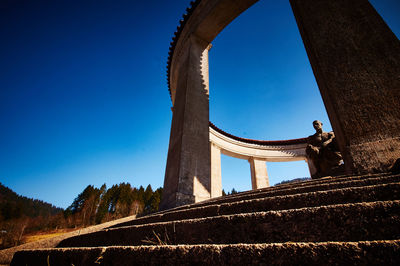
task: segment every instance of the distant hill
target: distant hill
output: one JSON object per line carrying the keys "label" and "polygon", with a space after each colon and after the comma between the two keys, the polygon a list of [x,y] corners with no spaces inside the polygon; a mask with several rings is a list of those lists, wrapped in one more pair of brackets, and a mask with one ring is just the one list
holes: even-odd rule
{"label": "distant hill", "polygon": [[51,204],[44,202],[40,200],[28,198],[17,194],[9,188],[0,183],[0,222],[20,218],[24,216],[28,217],[33,218],[40,216],[45,217],[54,215],[63,211],[63,209],[55,207]]}
{"label": "distant hill", "polygon": [[300,182],[310,180],[312,179],[309,177],[304,177],[302,178],[297,178],[290,180],[285,180],[276,184],[275,185],[275,186],[278,185],[292,183]]}
{"label": "distant hill", "polygon": [[24,243],[24,234],[42,230],[48,230],[57,227],[63,219],[63,210],[43,201],[29,198],[19,195],[7,187],[0,183],[0,249],[3,249]]}

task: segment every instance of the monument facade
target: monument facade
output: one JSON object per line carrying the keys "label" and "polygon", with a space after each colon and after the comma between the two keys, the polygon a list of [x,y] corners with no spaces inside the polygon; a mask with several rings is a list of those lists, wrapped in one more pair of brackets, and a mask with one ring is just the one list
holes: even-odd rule
{"label": "monument facade", "polygon": [[[319,0],[290,0],[291,5],[324,103],[343,159],[347,174],[355,174],[387,171],[400,155],[400,42],[367,0]],[[176,32],[171,45],[168,62],[168,81],[173,107],[173,114],[163,196],[161,208],[165,209],[210,198],[212,194],[211,167],[211,152],[209,138],[209,110],[208,51],[214,38],[234,19],[257,1],[253,0],[199,0],[192,3]]]}

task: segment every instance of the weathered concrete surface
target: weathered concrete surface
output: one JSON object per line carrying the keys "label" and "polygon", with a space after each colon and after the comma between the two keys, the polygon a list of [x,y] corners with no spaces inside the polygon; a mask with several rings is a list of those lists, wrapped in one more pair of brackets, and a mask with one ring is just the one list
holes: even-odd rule
{"label": "weathered concrete surface", "polygon": [[349,241],[378,240],[377,239],[387,240],[400,239],[400,201],[382,201],[367,203],[343,204],[278,211],[274,211],[228,215],[213,217],[149,224],[110,229],[67,239],[61,242],[58,247],[89,247],[119,245],[142,245],[146,243],[158,243],[159,239],[171,244],[203,244],[212,243],[216,244],[245,243],[268,243],[294,241],[298,242]]}
{"label": "weathered concrete surface", "polygon": [[189,209],[195,206],[204,206],[212,204],[219,204],[243,200],[247,200],[266,197],[290,195],[293,194],[303,193],[320,191],[359,186],[364,186],[397,182],[400,180],[400,175],[389,175],[384,177],[371,176],[368,178],[357,177],[341,178],[333,178],[319,179],[305,182],[301,182],[296,185],[287,184],[262,189],[255,191],[251,191],[235,194],[198,203],[191,205],[176,208],[173,210],[185,209]]}
{"label": "weathered concrete surface", "polygon": [[14,247],[2,250],[0,250],[0,264],[8,265],[10,263],[15,252],[22,250],[27,250],[45,248],[50,248],[55,247],[63,240],[71,237],[94,232],[113,226],[113,225],[127,222],[137,218],[134,216],[127,217],[108,222],[102,224],[91,226],[86,228],[80,229],[54,237],[24,244],[19,246]]}
{"label": "weathered concrete surface", "polygon": [[211,174],[211,167],[208,129],[209,119],[209,107],[208,96],[209,92],[208,75],[208,55],[209,43],[203,41],[195,36],[192,36],[186,47],[185,54],[181,58],[182,61],[179,66],[180,72],[177,85],[177,94],[173,109],[173,114],[167,163],[164,184],[163,196],[160,209],[166,209],[177,206],[196,202],[210,198],[211,188],[210,176]]}
{"label": "weathered concrete surface", "polygon": [[[153,216],[158,216],[163,214],[180,210],[185,210],[193,208],[215,204],[219,204],[252,199],[275,196],[311,192],[322,190],[330,190],[340,188],[375,185],[376,184],[382,184],[396,182],[400,181],[400,175],[393,175],[389,172],[384,174],[370,174],[358,176],[327,177],[320,179],[303,181],[283,184],[271,187],[247,191],[222,197],[214,198],[204,201],[196,203],[185,205],[162,211],[142,217],[137,218],[137,220],[147,219]],[[114,226],[118,228],[118,225]]]}
{"label": "weathered concrete surface", "polygon": [[347,173],[357,173],[387,171],[400,155],[400,42],[367,0],[323,0],[319,1],[309,0],[290,0],[305,47],[334,131],[344,158]]}
{"label": "weathered concrete surface", "polygon": [[209,120],[209,106],[208,97],[209,93],[208,72],[208,52],[211,42],[223,28],[242,12],[252,5],[257,0],[203,0],[197,2],[198,4],[189,17],[185,19],[184,23],[175,37],[169,61],[168,71],[169,83],[173,105],[173,114],[167,163],[164,184],[163,196],[160,209],[165,209],[209,199],[211,195],[211,168],[208,124]]}
{"label": "weathered concrete surface", "polygon": [[371,174],[355,176],[327,177],[320,179],[309,180],[291,183],[288,183],[261,189],[247,191],[222,197],[214,198],[205,201],[181,206],[151,214],[145,217],[140,217],[136,220],[146,219],[150,217],[180,210],[185,210],[198,207],[216,204],[220,204],[245,200],[258,199],[258,198],[288,195],[311,192],[330,190],[343,188],[365,186],[398,182],[400,181],[400,174],[384,173],[386,174]]}
{"label": "weathered concrete surface", "polygon": [[[319,179],[267,188],[209,201],[178,208],[138,219],[143,224],[103,230],[66,239],[58,245],[69,248],[62,249],[23,251],[16,254],[12,265],[121,265],[142,264],[189,265],[218,263],[218,265],[236,264],[297,265],[354,264],[395,265],[399,264],[400,224],[399,175],[374,175]],[[181,220],[183,215],[219,215],[214,217]],[[155,223],[150,219],[162,214],[164,221]],[[285,209],[260,212],[252,211],[265,208]],[[328,203],[341,202],[362,202],[330,205]],[[91,246],[88,248],[70,248],[72,246]],[[126,225],[129,221],[125,223],[120,222],[114,226]],[[326,241],[339,241],[341,242],[319,243]],[[233,211],[233,215],[221,215]],[[223,204],[227,197],[230,201]],[[280,197],[274,194],[283,193]],[[251,199],[243,201],[247,196]]]}
{"label": "weathered concrete surface", "polygon": [[392,200],[400,200],[400,183],[394,183],[390,184],[383,184],[371,186],[347,188],[324,191],[312,192],[290,195],[269,197],[244,200],[228,203],[214,204],[173,211],[166,213],[133,220],[112,226],[114,228],[124,226],[137,225],[151,223],[156,223],[177,220],[190,219],[206,217],[211,217],[221,215],[228,215],[238,213],[245,213],[266,211],[273,210],[282,210],[338,204],[379,201]]}
{"label": "weathered concrete surface", "polygon": [[329,265],[400,265],[400,240],[394,241],[337,242],[311,243],[255,244],[215,245],[184,245],[124,247],[87,248],[79,249],[75,248],[28,251],[18,252],[11,265],[57,265],[61,266],[82,265],[210,265]]}
{"label": "weathered concrete surface", "polygon": [[[167,210],[157,212],[157,213],[135,219],[134,224],[142,224],[146,221],[154,216],[159,216],[173,212],[187,210],[204,206],[216,205],[225,203],[229,203],[255,199],[261,199],[266,197],[281,196],[286,196],[296,194],[321,191],[331,190],[343,188],[357,187],[400,182],[400,174],[394,175],[388,174],[371,174],[360,176],[348,176],[310,180],[299,182],[283,184],[276,186],[254,190],[247,191],[212,199],[197,203],[182,206]],[[118,224],[112,227],[115,227],[121,226]]]}

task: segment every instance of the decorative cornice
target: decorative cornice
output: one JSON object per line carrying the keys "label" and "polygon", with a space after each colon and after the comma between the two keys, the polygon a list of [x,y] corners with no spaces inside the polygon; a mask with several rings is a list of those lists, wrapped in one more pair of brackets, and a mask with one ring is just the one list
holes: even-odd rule
{"label": "decorative cornice", "polygon": [[233,139],[239,141],[246,143],[261,145],[268,146],[288,145],[299,144],[303,144],[307,143],[307,138],[302,138],[286,140],[273,140],[275,141],[258,140],[248,139],[235,136],[224,131],[215,126],[213,123],[209,122],[209,126],[216,131],[223,135]]}
{"label": "decorative cornice", "polygon": [[198,5],[201,1],[201,0],[190,1],[190,7],[187,8],[185,13],[180,21],[179,20],[180,24],[177,26],[177,30],[174,33],[174,35],[170,44],[169,53],[168,51],[167,70],[167,79],[168,87],[171,99],[172,99],[171,87],[170,82],[171,66],[172,60],[177,42],[183,29],[194,10]]}

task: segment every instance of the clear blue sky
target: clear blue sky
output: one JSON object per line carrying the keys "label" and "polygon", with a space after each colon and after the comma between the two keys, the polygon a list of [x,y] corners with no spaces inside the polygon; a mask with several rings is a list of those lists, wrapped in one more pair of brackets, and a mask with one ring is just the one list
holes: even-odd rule
{"label": "clear blue sky", "polygon": [[[22,195],[40,199],[61,207],[67,207],[88,184],[99,186],[105,182],[108,186],[122,182],[128,182],[135,186],[151,184],[155,188],[163,185],[172,113],[166,78],[166,63],[171,38],[189,2],[180,0],[169,1],[157,0],[142,1],[34,0],[2,0],[0,4],[0,182]],[[313,134],[311,122],[315,119],[323,120],[325,131],[331,130],[329,122],[288,1],[273,1],[261,0],[232,23],[214,40],[210,55],[210,120],[222,129],[240,137],[268,140],[299,138]],[[251,189],[249,162],[223,156],[222,161],[223,187],[227,190],[234,188],[241,191]],[[309,175],[305,162],[295,163],[267,163],[271,183]],[[373,0],[373,4],[395,33],[400,36],[400,5],[398,0]]]}

